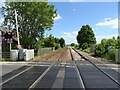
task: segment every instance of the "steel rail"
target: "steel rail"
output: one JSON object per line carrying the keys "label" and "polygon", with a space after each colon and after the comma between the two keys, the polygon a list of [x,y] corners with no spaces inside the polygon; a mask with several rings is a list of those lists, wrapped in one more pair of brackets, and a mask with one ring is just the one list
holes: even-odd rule
{"label": "steel rail", "polygon": [[[30,90],[36,87],[36,85],[40,82],[43,77],[44,79],[44,77],[50,69],[54,66],[57,61],[55,61],[42,73],[44,74],[40,75],[40,76],[30,87],[26,90]],[[64,53],[60,54],[61,55],[57,58],[58,62],[59,60],[63,54]],[[62,49],[62,51],[63,51],[63,50]]]}
{"label": "steel rail", "polygon": [[120,83],[107,73],[103,70],[101,69],[91,61],[89,60],[87,59],[89,58],[87,58],[81,54],[80,55],[80,51],[79,53],[76,49],[72,48],[73,50],[77,52],[80,56],[84,57],[85,60],[89,61],[89,63],[90,63],[100,71],[108,77],[113,81],[120,86]]}
{"label": "steel rail", "polygon": [[74,61],[75,68],[76,68],[77,72],[80,82],[82,85],[83,90],[86,90],[86,85],[85,87],[84,80],[83,81],[82,76],[78,67],[76,63],[76,60],[75,62],[74,59],[71,49],[73,48],[69,48],[70,50],[72,61]]}
{"label": "steel rail", "polygon": [[3,82],[0,83],[0,87],[2,85],[15,78],[27,71],[33,68],[35,65],[32,66],[28,68],[27,68],[19,73],[11,77]]}
{"label": "steel rail", "polygon": [[30,84],[30,87],[26,90],[30,90],[34,88],[35,88],[35,87],[40,81],[47,73],[52,67],[52,65],[53,67],[56,62],[57,61],[55,61],[42,73],[44,74],[40,75],[40,77],[36,80],[35,81],[31,86]]}

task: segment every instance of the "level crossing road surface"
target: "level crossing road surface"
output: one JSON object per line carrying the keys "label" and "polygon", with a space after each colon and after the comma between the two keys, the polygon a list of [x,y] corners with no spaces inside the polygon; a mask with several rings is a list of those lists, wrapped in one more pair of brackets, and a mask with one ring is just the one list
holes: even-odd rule
{"label": "level crossing road surface", "polygon": [[103,62],[96,60],[90,58],[90,56],[88,60],[88,56],[84,55],[83,56],[83,52],[76,50],[70,47],[68,47],[56,52],[58,52],[41,58],[38,60],[27,62],[1,62],[2,70],[0,77],[2,80],[0,83],[0,87],[1,86],[3,90],[12,89],[16,90],[19,89],[29,90],[38,89],[42,90],[44,89],[55,90],[53,89],[68,90],[92,90],[96,89],[103,90],[119,90],[120,86],[120,79],[119,77],[120,73],[113,69],[112,69],[107,65]]}

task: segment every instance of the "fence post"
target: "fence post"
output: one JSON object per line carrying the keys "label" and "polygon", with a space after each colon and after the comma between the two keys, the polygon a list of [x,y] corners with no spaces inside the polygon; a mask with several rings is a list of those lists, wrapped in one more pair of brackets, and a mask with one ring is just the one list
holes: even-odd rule
{"label": "fence post", "polygon": [[116,53],[115,57],[116,55],[115,59],[116,57],[116,62],[119,63],[120,63],[120,49],[116,49]]}
{"label": "fence post", "polygon": [[2,58],[2,34],[0,30],[0,58]]}

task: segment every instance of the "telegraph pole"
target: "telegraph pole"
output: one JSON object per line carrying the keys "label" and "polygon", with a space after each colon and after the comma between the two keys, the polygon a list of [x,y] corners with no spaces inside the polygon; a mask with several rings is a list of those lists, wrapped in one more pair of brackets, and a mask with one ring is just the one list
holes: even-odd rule
{"label": "telegraph pole", "polygon": [[19,36],[18,25],[17,15],[18,17],[17,12],[15,8],[15,13],[16,25],[17,34],[18,44],[18,48],[20,45]]}

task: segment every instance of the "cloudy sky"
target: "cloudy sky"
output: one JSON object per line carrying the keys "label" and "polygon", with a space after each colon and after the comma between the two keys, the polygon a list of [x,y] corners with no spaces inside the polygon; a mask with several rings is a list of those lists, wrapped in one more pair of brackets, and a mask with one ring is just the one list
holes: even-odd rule
{"label": "cloudy sky", "polygon": [[[85,0],[81,2],[73,2],[73,0],[68,0],[70,1],[68,2],[50,2],[49,4],[55,5],[55,9],[59,9],[57,10],[58,16],[54,19],[55,21],[54,26],[53,26],[51,31],[45,33],[45,36],[50,36],[48,35],[52,34],[56,37],[60,38],[63,37],[66,41],[67,44],[73,43],[77,43],[76,38],[78,32],[82,26],[83,25],[90,25],[94,31],[96,39],[97,39],[97,43],[101,43],[99,42],[104,38],[109,38],[116,37],[118,33],[118,3],[116,2],[84,2]],[[4,19],[2,15],[0,15],[0,25]],[[4,3],[0,3],[0,6],[4,5],[2,4]],[[93,1],[95,0],[90,0]],[[108,0],[111,1],[113,0]],[[74,0],[75,1],[77,0]]]}

